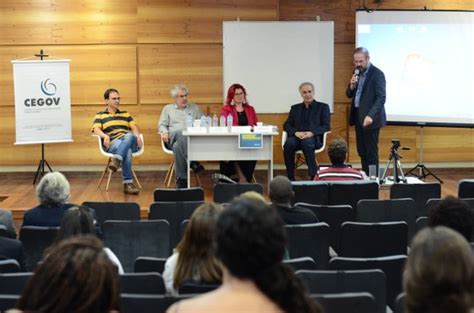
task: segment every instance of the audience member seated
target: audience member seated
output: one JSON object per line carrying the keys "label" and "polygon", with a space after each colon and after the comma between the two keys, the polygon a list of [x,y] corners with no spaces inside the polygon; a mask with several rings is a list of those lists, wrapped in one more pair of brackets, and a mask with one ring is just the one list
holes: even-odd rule
{"label": "audience member seated", "polygon": [[[97,222],[94,218],[94,213],[92,209],[86,206],[80,205],[82,206],[74,206],[69,209],[64,215],[62,219],[60,228],[57,236],[55,242],[56,244],[68,238],[80,235],[96,235],[96,226]],[[112,262],[117,268],[119,274],[123,274],[124,272],[123,268],[120,261],[114,253],[108,248],[104,246],[104,251],[109,257]]]}
{"label": "audience member seated", "polygon": [[18,240],[8,238],[0,237],[0,260],[14,259],[18,262],[20,266],[20,270],[24,270],[24,255],[22,242]]}
{"label": "audience member seated", "polygon": [[314,179],[314,180],[325,181],[332,181],[355,180],[362,180],[366,177],[363,172],[352,168],[345,164],[347,157],[348,153],[348,149],[347,145],[345,141],[341,139],[335,139],[329,144],[328,149],[328,154],[332,164],[330,167],[324,169],[320,169]]}
{"label": "audience member seated", "polygon": [[67,203],[70,195],[70,186],[68,181],[62,173],[58,172],[52,172],[43,176],[36,188],[36,195],[40,203],[39,205],[25,212],[23,220],[23,226],[34,226],[55,227],[59,227],[64,213],[74,204]]}
{"label": "audience member seated", "polygon": [[6,226],[6,230],[9,237],[15,239],[16,237],[16,232],[15,228],[11,211],[4,209],[0,209],[0,225]]}
{"label": "audience member seated", "polygon": [[167,292],[172,295],[177,295],[179,287],[186,282],[192,282],[214,284],[221,284],[222,272],[221,267],[214,254],[213,243],[214,230],[218,215],[222,212],[223,208],[221,205],[213,203],[204,203],[197,208],[192,215],[186,229],[182,239],[177,246],[172,256],[166,261],[163,276]]}
{"label": "audience member seated", "polygon": [[269,189],[269,195],[271,202],[271,206],[274,207],[286,224],[300,224],[317,223],[318,220],[315,214],[309,209],[298,207],[294,207],[291,205],[293,196],[294,194],[290,180],[286,177],[282,176],[277,176],[270,182]]}
{"label": "audience member seated", "polygon": [[255,191],[248,191],[243,193],[239,196],[242,197],[257,200],[259,200],[263,202],[263,203],[267,203],[267,202],[263,195]]}
{"label": "audience member seated", "polygon": [[469,241],[474,241],[472,237],[474,226],[474,209],[472,208],[464,201],[452,196],[448,196],[439,203],[439,205],[433,207],[428,214],[429,214],[428,224],[430,227],[441,226],[445,226],[455,230],[465,237]]}
{"label": "audience member seated", "polygon": [[282,220],[275,211],[259,200],[237,198],[221,213],[216,226],[216,253],[223,265],[223,284],[217,289],[194,298],[176,303],[166,312],[223,312],[268,313],[275,312],[298,313],[317,313],[321,312],[319,305],[309,297],[301,281],[296,278],[292,270],[281,262],[285,250],[286,234]]}
{"label": "audience member seated", "polygon": [[416,235],[411,246],[411,250],[406,263],[403,279],[404,290],[406,294],[405,299],[405,313],[472,313],[474,306],[474,255],[468,242],[458,233],[444,226],[439,226],[434,228],[425,228]]}
{"label": "audience member seated", "polygon": [[17,310],[11,310],[10,313],[22,312],[55,313],[66,313],[70,312],[81,313],[104,313],[119,312],[119,287],[118,276],[114,267],[104,250],[100,240],[92,236],[77,236],[60,242],[52,249],[47,257],[28,282],[17,305]]}

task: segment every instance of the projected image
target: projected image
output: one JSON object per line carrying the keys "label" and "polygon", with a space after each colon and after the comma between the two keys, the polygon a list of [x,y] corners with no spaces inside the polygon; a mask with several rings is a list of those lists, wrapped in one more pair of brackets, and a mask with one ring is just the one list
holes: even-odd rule
{"label": "projected image", "polygon": [[[371,62],[385,72],[387,83],[387,101],[385,105],[389,121],[413,122],[454,123],[474,123],[474,79],[472,74],[474,70],[473,28],[474,22],[468,23],[449,22],[454,19],[446,18],[439,14],[432,14],[426,18],[423,12],[378,12],[379,16],[358,11],[357,20],[357,45],[367,47],[371,56]],[[422,14],[425,18],[413,18],[414,23],[404,15]],[[400,23],[394,23],[398,20],[396,14],[400,14]],[[370,15],[364,22],[364,14]]]}

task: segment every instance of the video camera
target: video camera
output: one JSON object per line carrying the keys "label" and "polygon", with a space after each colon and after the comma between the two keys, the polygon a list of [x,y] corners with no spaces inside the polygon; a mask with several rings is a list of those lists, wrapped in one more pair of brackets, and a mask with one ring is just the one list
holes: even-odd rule
{"label": "video camera", "polygon": [[399,139],[392,139],[392,145],[391,149],[394,150],[396,150],[401,146],[400,141]]}

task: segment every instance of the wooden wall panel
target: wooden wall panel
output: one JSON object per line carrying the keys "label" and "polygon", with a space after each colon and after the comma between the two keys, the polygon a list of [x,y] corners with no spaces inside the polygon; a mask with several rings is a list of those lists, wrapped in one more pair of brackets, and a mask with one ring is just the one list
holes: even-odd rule
{"label": "wooden wall panel", "polygon": [[136,63],[136,47],[132,46],[102,45],[85,45],[83,46],[30,46],[0,47],[0,87],[0,92],[3,100],[0,105],[14,105],[13,74],[11,60],[26,58],[38,53],[41,48],[53,58],[71,59],[70,70],[71,101],[72,105],[81,104],[96,104],[103,103],[103,92],[108,88],[113,87],[119,90],[122,94],[122,104],[136,104],[137,100]]}
{"label": "wooden wall panel", "polygon": [[0,44],[19,45],[30,44],[80,44],[103,43],[125,43],[136,42],[136,17],[137,5],[136,0],[112,0],[104,1],[88,0],[76,1],[54,0],[2,0],[0,8],[3,14],[0,23],[1,34],[0,39]]}
{"label": "wooden wall panel", "polygon": [[148,45],[139,47],[140,89],[140,102],[144,104],[157,103],[168,103],[172,100],[169,91],[174,84],[181,82],[185,83],[191,90],[190,95],[190,100],[199,104],[204,103],[222,103],[222,44],[161,44],[159,45]]}
{"label": "wooden wall panel", "polygon": [[[35,171],[40,155],[40,145],[14,146],[15,127],[11,60],[30,56],[41,48],[53,56],[71,59],[71,75],[73,143],[46,145],[46,158],[54,165],[103,165],[105,161],[98,151],[96,140],[90,136],[90,128],[94,114],[103,108],[102,93],[108,87],[115,87],[121,91],[122,106],[135,117],[145,137],[146,149],[144,155],[134,161],[139,165],[168,165],[171,158],[161,151],[160,139],[157,133],[157,124],[163,105],[170,102],[169,87],[178,82],[184,82],[191,88],[190,99],[200,105],[202,111],[207,114],[219,111],[223,101],[222,70],[222,20],[247,20],[313,20],[319,15],[322,20],[333,20],[335,24],[335,98],[334,112],[331,116],[331,138],[346,138],[350,148],[350,162],[358,163],[353,130],[347,123],[349,102],[344,93],[352,68],[351,52],[354,47],[355,11],[359,6],[360,0],[309,1],[305,0],[129,0],[80,1],[52,0],[5,0],[0,2],[0,93],[3,97],[0,106],[0,165],[29,165]],[[425,128],[424,157],[425,162],[474,162],[474,130],[453,128]],[[412,150],[403,152],[403,162],[417,162],[419,157],[420,137],[418,127],[387,126],[381,131],[380,146],[380,163],[387,161],[392,138],[399,138],[404,146],[410,146]],[[421,9],[425,6],[432,9],[461,10],[474,10],[473,0],[384,0],[380,9]],[[281,131],[287,114],[259,114],[259,119],[265,123],[277,125]],[[276,164],[284,164],[279,135],[274,141],[274,159]],[[321,163],[329,163],[328,156],[324,153],[317,157]],[[374,1],[366,1],[372,6]]]}
{"label": "wooden wall panel", "polygon": [[232,0],[221,1],[217,0],[181,1],[145,0],[139,0],[138,17],[138,43],[222,43],[222,21],[236,20],[240,17],[240,20],[278,20],[278,0],[272,0],[246,1]]}

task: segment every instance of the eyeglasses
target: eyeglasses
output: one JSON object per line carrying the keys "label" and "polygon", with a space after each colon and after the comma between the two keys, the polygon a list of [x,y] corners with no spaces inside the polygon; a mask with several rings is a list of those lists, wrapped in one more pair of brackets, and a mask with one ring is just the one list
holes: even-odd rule
{"label": "eyeglasses", "polygon": [[119,97],[115,97],[113,98],[109,98],[109,100],[116,101],[120,101],[121,98]]}

